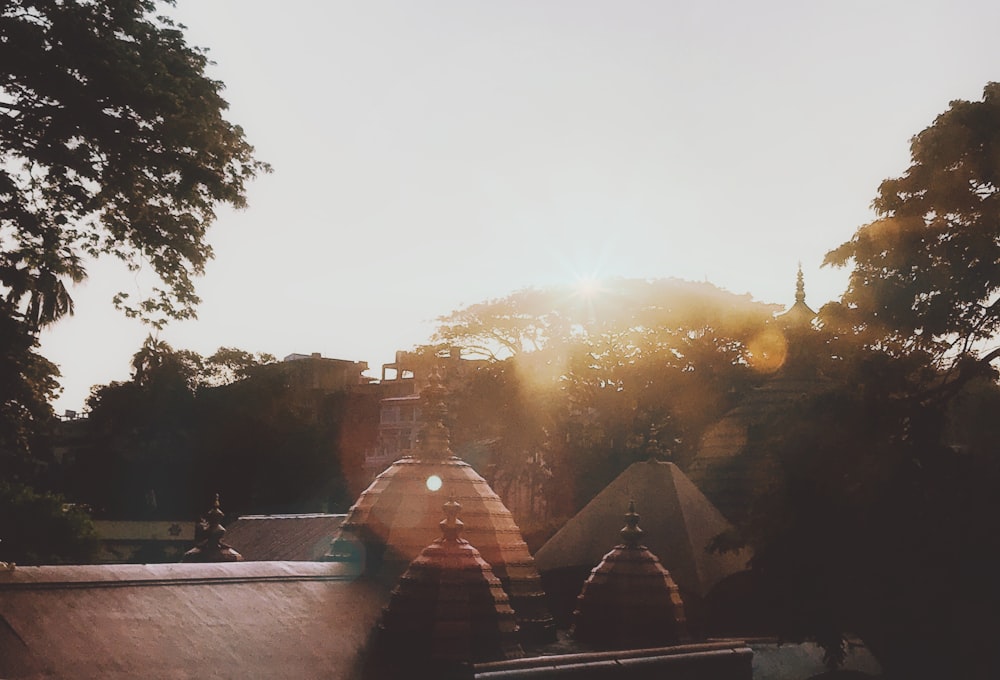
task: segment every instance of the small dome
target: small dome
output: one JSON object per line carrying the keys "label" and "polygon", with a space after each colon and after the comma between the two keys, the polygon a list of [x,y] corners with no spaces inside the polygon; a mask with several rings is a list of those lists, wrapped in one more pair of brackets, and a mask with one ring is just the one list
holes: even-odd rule
{"label": "small dome", "polygon": [[442,498],[451,498],[461,503],[465,520],[464,534],[478,549],[506,590],[523,634],[529,639],[541,641],[554,638],[554,622],[548,608],[538,572],[513,516],[487,482],[469,465],[451,453],[447,429],[444,425],[443,389],[435,372],[422,394],[423,412],[427,418],[415,456],[401,458],[376,477],[351,508],[326,558],[330,560],[359,560],[365,573],[395,576],[439,535],[438,522]]}
{"label": "small dome", "polygon": [[181,562],[193,562],[197,563],[212,562],[230,562],[243,561],[244,557],[222,540],[226,530],[220,523],[225,516],[220,507],[219,495],[216,494],[213,506],[204,518],[200,520],[196,526],[195,533],[196,545],[182,556]]}
{"label": "small dome", "polygon": [[394,589],[379,626],[377,656],[395,667],[428,670],[427,665],[445,667],[451,664],[518,658],[524,655],[517,641],[517,627],[513,611],[499,580],[474,546],[460,536],[464,524],[456,517],[462,505],[451,500],[443,505],[447,518],[440,522],[441,536],[424,549],[409,566]]}
{"label": "small dome", "polygon": [[579,596],[571,633],[575,639],[603,649],[618,649],[661,646],[679,643],[686,635],[684,608],[677,585],[657,558],[641,542],[643,531],[638,526],[639,515],[635,511],[634,502],[630,502],[626,518],[626,525],[621,531],[623,542],[607,553],[588,578]]}

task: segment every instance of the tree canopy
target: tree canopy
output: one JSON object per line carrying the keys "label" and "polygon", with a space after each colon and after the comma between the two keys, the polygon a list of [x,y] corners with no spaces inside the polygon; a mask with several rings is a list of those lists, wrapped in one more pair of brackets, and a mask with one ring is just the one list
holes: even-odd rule
{"label": "tree canopy", "polygon": [[[241,128],[226,120],[222,83],[209,77],[207,52],[186,43],[182,27],[157,13],[172,0],[6,0],[0,4],[0,351],[0,474],[29,484],[44,484],[46,429],[54,418],[50,403],[58,389],[56,367],[36,353],[40,328],[73,311],[72,285],[85,279],[87,259],[115,256],[135,271],[146,266],[160,281],[145,299],[132,300],[123,292],[114,301],[126,313],[160,328],[170,318],[191,318],[198,300],[193,283],[213,253],[205,237],[219,203],[243,207],[247,182],[269,166],[257,160]],[[1,514],[12,511],[13,496],[0,494]]]}
{"label": "tree canopy", "polygon": [[457,448],[485,442],[493,455],[489,464],[492,483],[523,477],[544,461],[554,480],[546,492],[552,512],[571,514],[632,462],[650,455],[652,447],[680,462],[693,456],[700,432],[734,403],[736,397],[766,373],[754,370],[761,358],[754,341],[766,332],[776,306],[753,301],[749,295],[735,295],[709,284],[672,279],[614,279],[585,292],[569,287],[523,290],[501,299],[472,305],[441,318],[435,340],[489,361],[471,377],[452,382],[453,439]]}
{"label": "tree canopy", "polygon": [[600,344],[612,343],[627,353],[651,342],[671,343],[668,337],[717,335],[744,338],[751,329],[759,330],[760,324],[778,310],[777,306],[753,301],[749,295],[735,295],[707,283],[698,283],[669,278],[651,280],[618,278],[604,281],[598,286],[586,289],[570,286],[524,289],[502,298],[471,305],[438,318],[439,326],[432,340],[442,344],[461,347],[467,355],[495,360],[539,350],[564,351],[568,346],[582,343],[591,345],[595,352],[601,352]]}
{"label": "tree canopy", "polygon": [[114,255],[135,269],[146,263],[163,282],[147,300],[130,301],[123,293],[116,299],[127,312],[161,326],[170,317],[190,317],[198,300],[192,281],[213,254],[205,236],[219,202],[243,207],[246,182],[268,167],[255,159],[241,128],[223,118],[228,103],[221,96],[223,84],[206,76],[207,52],[187,45],[181,27],[155,12],[159,4],[153,0],[80,1],[10,0],[0,6],[0,280],[9,301],[18,304],[34,329],[73,310],[66,283],[83,280],[85,256]]}
{"label": "tree canopy", "polygon": [[828,253],[826,263],[851,266],[849,285],[841,301],[825,310],[827,322],[867,334],[869,342],[888,347],[921,349],[940,357],[969,356],[1000,329],[1000,192],[1000,83],[986,84],[982,101],[957,100],[928,127],[911,139],[911,164],[903,175],[883,181],[873,204],[878,219],[858,229],[852,239]]}
{"label": "tree canopy", "polygon": [[995,410],[1000,394],[990,346],[1000,328],[1000,205],[997,191],[1000,174],[1000,83],[989,83],[980,102],[956,101],[911,141],[911,164],[902,176],[883,181],[873,204],[878,219],[859,228],[851,240],[828,253],[826,263],[852,266],[848,287],[840,301],[823,306],[819,321],[830,333],[826,351],[836,359],[827,364],[836,380],[822,393],[778,414],[758,429],[757,449],[772,456],[777,481],[759,491],[742,531],[754,549],[753,572],[766,595],[767,610],[780,633],[792,638],[811,637],[823,643],[834,660],[843,656],[844,633],[860,635],[881,663],[886,678],[960,677],[993,678],[1000,668],[992,644],[1000,627],[994,614],[1000,603],[1000,587],[984,565],[999,548],[1000,477]]}
{"label": "tree canopy", "polygon": [[76,502],[85,503],[105,517],[126,518],[146,517],[173,518],[194,515],[214,493],[222,493],[232,513],[313,511],[344,506],[348,501],[340,463],[339,439],[347,406],[343,393],[310,396],[309,404],[297,400],[287,364],[277,363],[272,356],[223,347],[208,358],[189,350],[176,350],[167,343],[149,338],[133,357],[133,379],[95,387],[88,402],[90,413],[78,451],[64,471],[62,491]]}

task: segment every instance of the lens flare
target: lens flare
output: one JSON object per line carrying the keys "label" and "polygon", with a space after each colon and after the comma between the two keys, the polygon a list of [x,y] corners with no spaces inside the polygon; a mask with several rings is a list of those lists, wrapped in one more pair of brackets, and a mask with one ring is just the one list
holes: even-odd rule
{"label": "lens flare", "polygon": [[748,343],[750,365],[755,370],[762,373],[773,373],[782,367],[786,361],[788,349],[787,342],[783,334],[775,329],[769,329],[759,334]]}

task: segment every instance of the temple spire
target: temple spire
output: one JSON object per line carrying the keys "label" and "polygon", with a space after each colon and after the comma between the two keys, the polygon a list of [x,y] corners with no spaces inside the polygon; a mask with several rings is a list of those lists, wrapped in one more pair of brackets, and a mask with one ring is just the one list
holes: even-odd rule
{"label": "temple spire", "polygon": [[196,545],[182,556],[182,562],[228,562],[243,561],[243,556],[222,540],[226,530],[220,522],[225,516],[220,507],[220,498],[217,492],[212,507],[206,515],[196,526]]}
{"label": "temple spire", "polygon": [[435,367],[428,376],[428,383],[421,393],[421,403],[423,426],[420,432],[417,450],[417,457],[422,460],[446,460],[454,455],[450,448],[450,433],[444,422],[447,415],[447,409],[444,399],[446,393],[439,370]]}
{"label": "temple spire", "polygon": [[796,303],[805,304],[805,297],[804,278],[801,261],[798,264],[795,299]]}
{"label": "temple spire", "polygon": [[644,531],[638,525],[640,515],[636,512],[634,500],[630,500],[627,512],[625,516],[626,524],[620,531],[624,546],[631,548],[639,548]]}
{"label": "temple spire", "polygon": [[452,541],[458,541],[461,536],[461,532],[464,526],[463,522],[456,517],[461,508],[461,504],[451,498],[445,503],[443,507],[446,517],[439,524],[442,531],[442,536],[443,540]]}

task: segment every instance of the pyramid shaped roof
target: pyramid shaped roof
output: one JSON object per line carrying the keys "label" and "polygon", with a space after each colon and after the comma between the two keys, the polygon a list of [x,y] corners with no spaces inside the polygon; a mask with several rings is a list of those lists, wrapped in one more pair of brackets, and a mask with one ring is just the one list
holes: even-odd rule
{"label": "pyramid shaped roof", "polygon": [[535,564],[541,572],[568,567],[593,567],[600,562],[622,527],[621,509],[633,499],[643,510],[644,543],[669,571],[682,589],[703,596],[719,581],[729,575],[745,569],[750,555],[747,550],[723,553],[709,553],[706,548],[715,536],[733,527],[674,463],[649,460],[635,463],[625,470],[560,529],[535,555]]}

